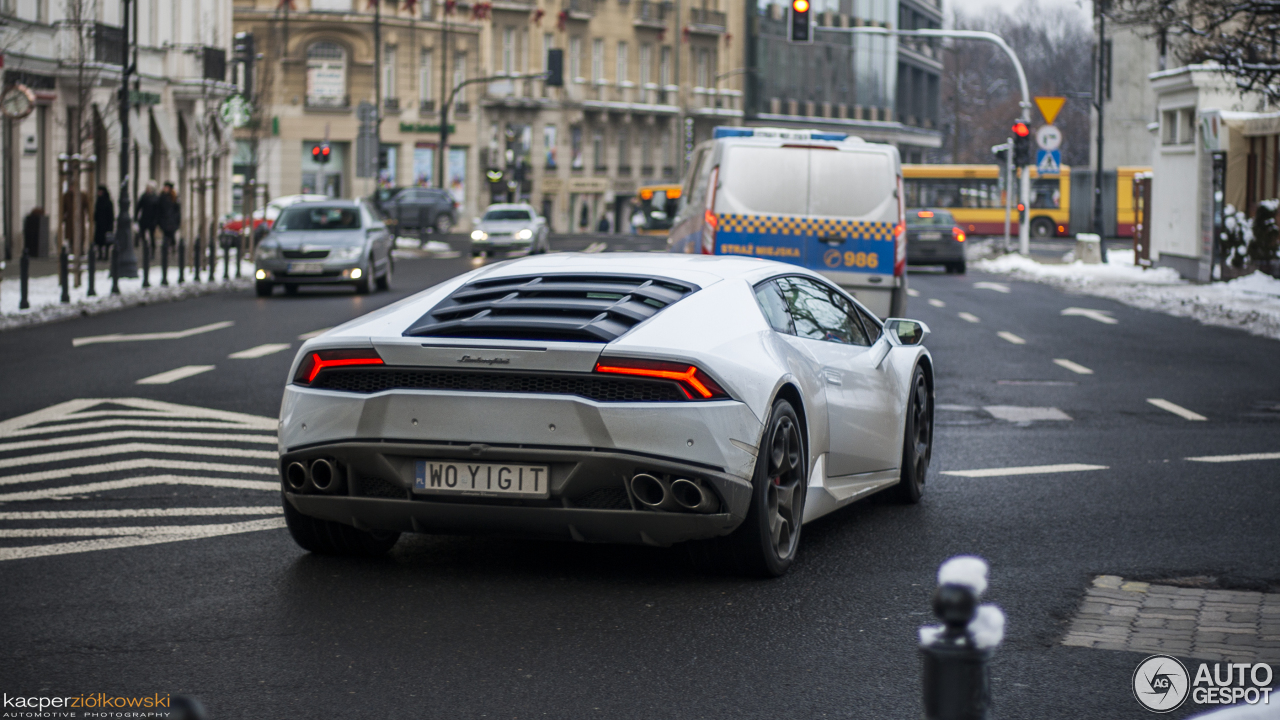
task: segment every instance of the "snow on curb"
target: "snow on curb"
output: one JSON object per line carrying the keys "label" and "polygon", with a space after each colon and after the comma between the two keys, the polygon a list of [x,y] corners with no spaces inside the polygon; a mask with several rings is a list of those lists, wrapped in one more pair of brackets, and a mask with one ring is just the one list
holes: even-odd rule
{"label": "snow on curb", "polygon": [[1134,265],[1132,250],[1110,250],[1108,264],[1087,265],[1078,261],[1063,265],[1043,265],[1029,258],[1014,254],[972,262],[972,269],[984,272],[1004,274],[1020,279],[1046,283],[1072,292],[1115,300],[1134,307],[1194,319],[1205,324],[1241,329],[1253,334],[1280,340],[1280,280],[1258,272],[1228,282],[1199,285],[1181,279],[1172,268],[1144,269]]}
{"label": "snow on curb", "polygon": [[141,289],[141,278],[122,279],[120,283],[121,295],[110,295],[111,283],[108,270],[95,273],[96,297],[87,297],[87,278],[83,278],[81,288],[71,288],[71,303],[59,303],[61,292],[57,276],[48,276],[29,279],[28,291],[30,309],[19,311],[20,288],[18,279],[5,279],[0,285],[0,331],[8,330],[83,316],[95,315],[125,308],[154,303],[175,301],[217,292],[247,290],[252,287],[252,263],[246,263],[242,269],[243,278],[221,281],[222,269],[220,264],[214,281],[193,282],[188,272],[186,280],[181,286],[176,283],[176,270],[170,267],[169,286],[159,286],[159,270],[152,268],[150,289]]}

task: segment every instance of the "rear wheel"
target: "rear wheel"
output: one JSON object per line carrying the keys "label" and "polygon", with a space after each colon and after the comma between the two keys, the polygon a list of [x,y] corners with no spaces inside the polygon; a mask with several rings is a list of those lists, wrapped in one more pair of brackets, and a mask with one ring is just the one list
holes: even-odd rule
{"label": "rear wheel", "polygon": [[1048,218],[1040,217],[1032,220],[1029,230],[1031,236],[1042,239],[1050,237],[1055,234],[1055,225],[1052,220]]}
{"label": "rear wheel", "polygon": [[260,281],[255,282],[255,290],[258,297],[269,297],[273,292],[274,288],[274,284],[270,282]]}
{"label": "rear wheel", "polygon": [[389,291],[392,287],[393,275],[393,264],[390,256],[388,254],[386,270],[382,276],[377,279],[377,286],[379,290]]}
{"label": "rear wheel", "polygon": [[745,521],[730,536],[691,544],[690,550],[695,562],[710,570],[727,571],[764,577],[777,577],[786,573],[796,556],[799,544],[807,476],[804,444],[797,415],[789,401],[781,398],[775,402],[763,437],[752,482],[752,496]]}
{"label": "rear wheel", "polygon": [[305,550],[316,554],[376,557],[387,553],[398,541],[400,533],[385,531],[363,531],[348,525],[310,517],[298,512],[286,498],[282,498],[284,513],[288,530],[297,544]]}
{"label": "rear wheel", "polygon": [[965,261],[961,261],[959,262],[947,264],[947,271],[950,273],[961,274],[965,274],[966,270],[966,265]]}
{"label": "rear wheel", "polygon": [[361,274],[361,278],[357,281],[356,290],[358,294],[371,294],[376,288],[376,282],[374,277],[373,264],[371,261],[369,265],[362,269]]}
{"label": "rear wheel", "polygon": [[910,504],[920,502],[931,456],[933,421],[933,407],[927,382],[922,368],[916,367],[913,374],[907,409],[900,482],[889,491],[895,501]]}

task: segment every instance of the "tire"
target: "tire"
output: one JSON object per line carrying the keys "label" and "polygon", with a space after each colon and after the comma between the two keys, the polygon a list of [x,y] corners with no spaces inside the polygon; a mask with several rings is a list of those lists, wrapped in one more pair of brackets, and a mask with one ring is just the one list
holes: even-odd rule
{"label": "tire", "polygon": [[307,516],[297,511],[287,499],[282,497],[283,508],[287,527],[292,538],[303,549],[315,554],[376,557],[386,554],[397,542],[401,533],[384,531],[363,531],[351,526]]}
{"label": "tire", "polygon": [[790,568],[798,552],[807,480],[806,452],[798,417],[789,401],[778,398],[774,403],[765,431],[752,482],[752,496],[745,521],[729,536],[690,544],[689,550],[694,562],[705,570],[763,577],[780,577]]}
{"label": "tire", "polygon": [[387,268],[384,274],[377,279],[377,289],[383,291],[391,291],[393,282],[393,264],[390,255],[388,255],[387,262]]}
{"label": "tire", "polygon": [[435,233],[442,235],[449,234],[454,224],[452,218],[447,214],[441,214],[436,219],[434,226]]}
{"label": "tire", "polygon": [[959,262],[946,264],[946,272],[949,274],[965,274],[966,270],[966,264],[963,260]]}
{"label": "tire", "polygon": [[295,296],[299,293],[300,286],[295,284],[288,284],[284,286],[286,295]]}
{"label": "tire", "polygon": [[895,501],[906,504],[917,504],[922,496],[932,449],[933,419],[933,403],[923,369],[917,366],[913,373],[907,407],[900,481],[888,493]]}
{"label": "tire", "polygon": [[1056,228],[1052,220],[1048,218],[1040,217],[1032,220],[1029,230],[1030,236],[1035,238],[1042,239],[1054,236]]}
{"label": "tire", "polygon": [[363,269],[362,276],[357,282],[356,287],[356,292],[361,295],[370,294],[376,290],[376,280],[374,276],[373,263],[371,262]]}
{"label": "tire", "polygon": [[274,290],[274,283],[263,281],[255,281],[255,287],[256,295],[259,297],[267,297],[271,296]]}

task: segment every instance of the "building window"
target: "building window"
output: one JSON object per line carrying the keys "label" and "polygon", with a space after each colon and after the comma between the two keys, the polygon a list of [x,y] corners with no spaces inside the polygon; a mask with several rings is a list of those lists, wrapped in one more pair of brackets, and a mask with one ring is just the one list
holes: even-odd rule
{"label": "building window", "polygon": [[604,138],[602,132],[595,132],[592,138],[593,170],[598,173],[607,173],[607,165],[604,148]]}
{"label": "building window", "polygon": [[419,73],[419,90],[420,102],[425,104],[433,99],[432,93],[434,76],[433,71],[433,54],[431,50],[421,50]]}
{"label": "building window", "polygon": [[503,29],[502,34],[501,67],[501,72],[507,74],[514,74],[514,69],[516,52],[515,45],[515,32],[514,28],[508,27]]}
{"label": "building window", "polygon": [[582,72],[582,40],[578,37],[570,38],[569,51],[569,68],[570,74],[576,82],[583,82],[584,78]]}
{"label": "building window", "polygon": [[629,173],[631,169],[631,147],[629,133],[627,127],[623,127],[618,130],[618,164],[620,173]]}
{"label": "building window", "polygon": [[645,43],[641,45],[639,53],[639,81],[642,86],[652,83],[652,74],[651,70],[652,56],[652,44]]}
{"label": "building window", "polygon": [[659,81],[663,87],[671,84],[671,47],[662,47],[660,55],[660,68]]}
{"label": "building window", "polygon": [[620,85],[628,82],[628,43],[625,41],[619,41],[617,47],[616,66],[617,76],[617,80]]}
{"label": "building window", "polygon": [[554,49],[554,35],[551,33],[544,33],[543,38],[543,59],[542,70],[545,71],[549,68],[549,64],[548,55],[550,50]]}
{"label": "building window", "polygon": [[571,169],[580,170],[584,167],[583,152],[583,129],[581,125],[576,125],[571,127]]}
{"label": "building window", "polygon": [[[466,52],[455,52],[453,71],[453,87],[458,88],[466,79]],[[463,88],[457,91],[454,102],[460,104],[466,103],[466,89]],[[465,110],[460,108],[459,113]]]}
{"label": "building window", "polygon": [[307,50],[307,105],[325,107],[342,107],[347,105],[346,90],[346,51],[336,43],[327,41],[315,42]]}
{"label": "building window", "polygon": [[382,71],[382,94],[385,99],[398,98],[396,87],[397,47],[393,45],[386,45],[384,48]]}
{"label": "building window", "polygon": [[603,83],[605,79],[604,62],[604,39],[594,39],[592,49],[592,80],[598,84]]}
{"label": "building window", "polygon": [[544,126],[544,132],[545,168],[549,170],[553,170],[557,168],[557,129],[555,124],[548,124]]}
{"label": "building window", "polygon": [[699,49],[695,51],[696,53],[696,68],[695,87],[705,88],[710,86],[708,69],[710,53],[707,49]]}

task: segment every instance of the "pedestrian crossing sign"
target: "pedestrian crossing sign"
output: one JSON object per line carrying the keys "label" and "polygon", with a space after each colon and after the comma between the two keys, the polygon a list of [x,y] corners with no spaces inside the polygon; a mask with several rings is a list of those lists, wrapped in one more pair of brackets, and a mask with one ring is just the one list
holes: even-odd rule
{"label": "pedestrian crossing sign", "polygon": [[1049,150],[1039,149],[1037,152],[1037,161],[1036,163],[1037,173],[1040,177],[1051,176],[1055,176],[1059,174],[1061,165],[1060,150]]}

